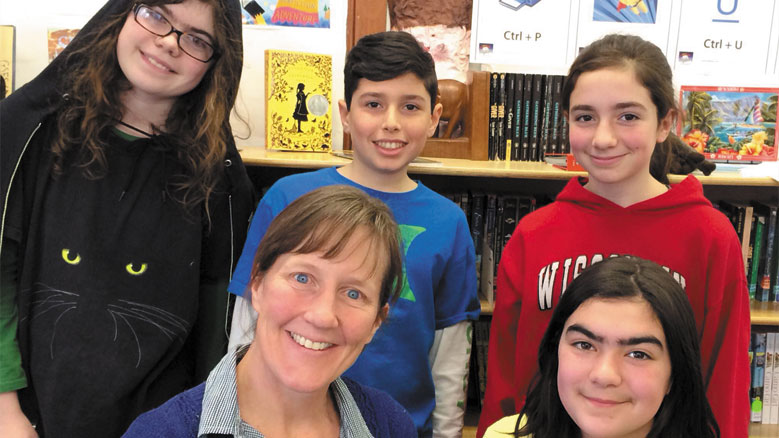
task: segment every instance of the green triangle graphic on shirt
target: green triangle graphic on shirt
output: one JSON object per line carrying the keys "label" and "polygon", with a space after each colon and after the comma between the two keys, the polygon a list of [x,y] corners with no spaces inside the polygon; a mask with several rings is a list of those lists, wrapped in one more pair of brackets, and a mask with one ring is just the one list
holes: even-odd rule
{"label": "green triangle graphic on shirt", "polygon": [[[411,225],[399,225],[399,228],[403,244],[404,260],[410,246],[414,239],[420,234],[426,230],[425,228]],[[406,266],[404,261],[403,268],[403,286],[401,291],[400,298],[414,302],[416,301],[415,296],[409,285],[406,273]]]}

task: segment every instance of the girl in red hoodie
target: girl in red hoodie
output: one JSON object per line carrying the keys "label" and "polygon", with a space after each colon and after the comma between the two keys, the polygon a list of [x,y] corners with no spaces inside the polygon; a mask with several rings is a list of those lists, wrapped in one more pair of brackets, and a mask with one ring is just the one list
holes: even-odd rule
{"label": "girl in red hoodie", "polygon": [[588,177],[571,179],[555,202],[524,217],[503,252],[497,280],[497,298],[491,327],[485,399],[477,436],[500,417],[521,411],[529,384],[537,369],[536,353],[555,306],[569,283],[586,267],[615,255],[633,255],[655,261],[669,271],[686,292],[693,309],[701,344],[702,370],[707,395],[723,437],[747,438],[749,369],[748,352],[750,325],[749,305],[740,245],[732,224],[704,198],[701,184],[693,175],[674,185],[667,185],[669,162],[658,157],[671,157],[671,131],[677,112],[672,72],[661,49],[643,39],[627,35],[609,35],[587,46],[572,64],[563,91],[563,107],[570,126],[570,146],[575,157],[589,173]]}

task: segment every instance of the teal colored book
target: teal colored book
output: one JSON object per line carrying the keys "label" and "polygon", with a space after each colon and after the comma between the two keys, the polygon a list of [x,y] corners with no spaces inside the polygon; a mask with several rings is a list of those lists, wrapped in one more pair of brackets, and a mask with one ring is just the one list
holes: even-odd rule
{"label": "teal colored book", "polygon": [[755,212],[755,236],[752,254],[752,258],[751,269],[748,278],[748,288],[750,299],[756,299],[758,298],[756,294],[761,262],[764,258],[763,255],[764,233],[766,222],[766,216],[761,213]]}
{"label": "teal colored book", "polygon": [[767,338],[766,333],[752,333],[752,347],[753,355],[751,373],[752,375],[750,393],[750,400],[751,416],[750,421],[754,423],[760,423],[762,420],[764,380],[764,376],[766,356],[766,348]]}

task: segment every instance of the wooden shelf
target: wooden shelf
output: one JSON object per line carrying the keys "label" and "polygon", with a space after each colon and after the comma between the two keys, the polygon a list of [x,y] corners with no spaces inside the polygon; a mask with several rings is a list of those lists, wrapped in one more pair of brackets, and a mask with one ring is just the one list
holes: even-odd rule
{"label": "wooden shelf", "polygon": [[779,326],[779,302],[762,302],[751,300],[750,305],[751,323],[754,325],[762,325]]}
{"label": "wooden shelf", "polygon": [[484,315],[492,315],[492,314],[494,310],[494,303],[490,304],[487,300],[481,299],[480,300],[481,310],[481,314]]}
{"label": "wooden shelf", "polygon": [[[408,172],[413,174],[505,178],[557,180],[567,180],[575,176],[585,176],[586,172],[572,172],[561,170],[545,163],[535,162],[519,162],[479,161],[463,159],[435,158],[442,164],[411,164]],[[346,164],[351,160],[324,153],[280,151],[269,151],[261,147],[243,147],[240,152],[244,163],[249,166],[257,166],[308,169],[315,169]],[[752,178],[742,177],[737,172],[715,171],[711,176],[693,173],[704,185],[743,186],[772,186],[779,187],[779,181],[766,177],[756,177]],[[685,176],[671,175],[669,179],[674,183],[681,181]]]}
{"label": "wooden shelf", "polygon": [[749,429],[749,438],[774,438],[779,437],[779,425],[750,424]]}
{"label": "wooden shelf", "polygon": [[[774,438],[779,437],[779,425],[750,424],[749,427],[749,438]],[[472,426],[466,425],[463,430],[462,438],[475,438],[476,434],[476,426]]]}
{"label": "wooden shelf", "polygon": [[[754,325],[760,325],[779,326],[779,302],[760,302],[752,300],[750,303],[750,307],[751,323]],[[494,308],[494,304],[491,304],[486,300],[481,299],[480,302],[482,315],[492,315]]]}
{"label": "wooden shelf", "polygon": [[[576,176],[585,176],[586,172],[570,172],[561,170],[545,163],[527,162],[478,161],[461,159],[436,158],[441,164],[412,164],[408,171],[413,174],[502,178],[554,180],[566,180]],[[346,164],[352,160],[325,153],[278,151],[269,151],[261,147],[244,147],[240,152],[245,165],[252,166],[305,169],[312,170],[321,168]],[[769,187],[779,187],[779,182],[769,177],[751,178],[742,177],[736,172],[719,171],[709,176],[695,175],[704,185]],[[779,304],[752,302],[751,307],[752,324],[779,326]],[[491,315],[494,307],[482,300],[482,314]],[[671,175],[671,182],[678,182],[685,176]]]}
{"label": "wooden shelf", "polygon": [[[774,438],[779,437],[779,425],[750,424],[749,429],[749,438]],[[462,438],[475,438],[476,434],[476,426],[465,426],[463,432]]]}

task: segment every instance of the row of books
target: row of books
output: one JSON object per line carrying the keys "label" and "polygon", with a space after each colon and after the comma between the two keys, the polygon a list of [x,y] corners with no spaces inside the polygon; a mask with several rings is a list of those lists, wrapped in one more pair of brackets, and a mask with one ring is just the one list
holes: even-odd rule
{"label": "row of books", "polygon": [[[509,240],[517,224],[522,217],[551,200],[546,197],[491,193],[479,191],[452,192],[443,194],[461,207],[468,221],[476,253],[476,265],[480,297],[492,303],[495,298],[495,278],[503,247]],[[486,386],[487,354],[491,319],[482,318],[474,323],[473,342],[471,360],[470,386],[471,396],[477,398],[480,406],[482,405]]]}
{"label": "row of books", "polygon": [[561,94],[565,77],[557,75],[503,73],[493,72],[490,79],[490,104],[488,154],[489,160],[518,161],[543,161],[546,154],[570,152],[568,144],[568,125],[562,113]]}
{"label": "row of books", "polygon": [[[547,197],[490,193],[475,191],[464,191],[443,194],[462,208],[468,220],[476,252],[480,297],[492,303],[495,298],[495,279],[503,248],[510,238],[519,220],[525,215],[550,201]],[[762,301],[779,300],[779,254],[777,206],[758,203],[751,204],[723,201],[717,205],[732,221],[741,240],[751,297]],[[478,390],[471,395],[482,402],[486,383],[487,355],[490,322],[490,318],[482,318],[474,324],[472,359],[472,383]],[[765,338],[762,353],[756,353],[759,361],[764,361]],[[779,398],[779,376],[775,380],[777,394]],[[779,357],[776,359],[776,373],[779,375]],[[779,351],[779,333],[774,343]]]}
{"label": "row of books", "polygon": [[[490,193],[476,190],[472,191],[463,190],[459,192],[449,192],[443,194],[461,207],[468,220],[476,254],[477,273],[481,298],[493,303],[495,296],[495,279],[503,248],[510,239],[516,225],[522,217],[550,201],[548,197],[538,197],[523,195]],[[779,301],[779,208],[774,204],[721,201],[716,205],[731,221],[741,242],[745,273],[751,298],[760,301]]]}
{"label": "row of books", "polygon": [[472,390],[473,397],[477,397],[479,402],[479,406],[482,407],[486,385],[488,349],[491,319],[489,318],[481,318],[473,323],[473,345],[471,357],[471,383],[470,388],[478,388],[478,390]]}
{"label": "row of books", "polygon": [[758,202],[750,203],[721,201],[718,205],[719,209],[730,219],[741,241],[741,246],[750,298],[759,301],[779,301],[779,231],[779,219],[777,215],[777,205],[771,205]]}
{"label": "row of books", "polygon": [[495,279],[503,248],[510,238],[519,220],[549,200],[526,195],[502,194],[478,191],[464,191],[443,194],[461,207],[468,220],[476,254],[476,264],[479,289],[481,297],[491,303],[495,300]]}
{"label": "row of books", "polygon": [[751,379],[750,398],[751,422],[766,424],[779,424],[779,333],[753,332],[752,336],[749,354],[751,365]]}
{"label": "row of books", "polygon": [[[551,201],[549,197],[495,193],[476,190],[472,191],[464,190],[457,192],[447,192],[441,193],[461,207],[468,221],[476,253],[476,265],[480,297],[492,303],[495,298],[495,279],[503,247],[509,240],[519,220],[530,212]],[[487,354],[491,318],[482,318],[474,322],[474,328],[471,355],[469,394],[470,399],[476,401],[482,406],[486,386]]]}

